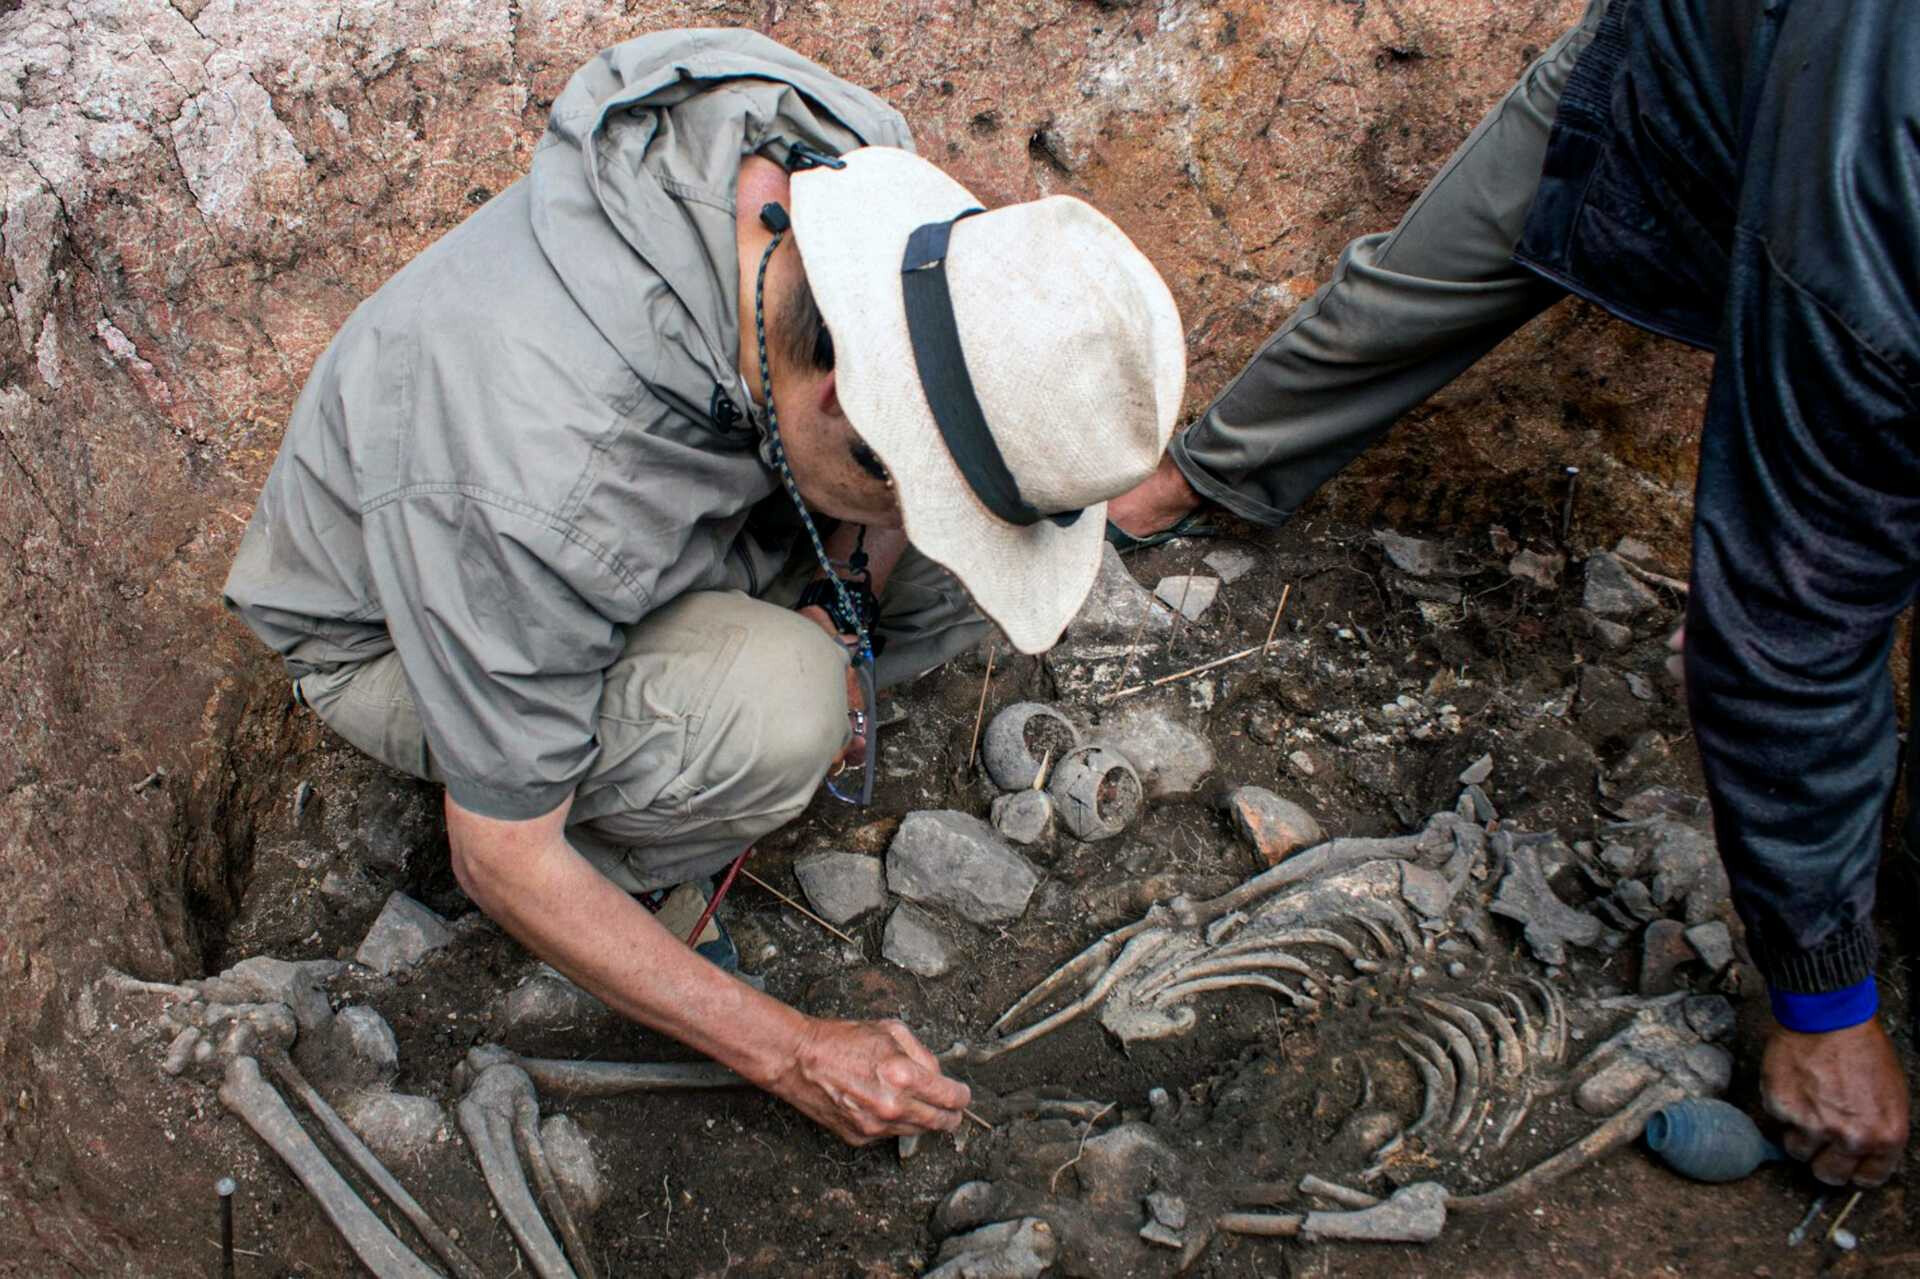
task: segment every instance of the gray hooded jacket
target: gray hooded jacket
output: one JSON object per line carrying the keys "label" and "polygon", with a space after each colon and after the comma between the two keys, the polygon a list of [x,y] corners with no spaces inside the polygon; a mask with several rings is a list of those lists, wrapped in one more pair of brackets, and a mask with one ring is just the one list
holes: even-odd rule
{"label": "gray hooded jacket", "polygon": [[768,561],[744,532],[751,508],[777,486],[758,453],[758,432],[730,406],[748,404],[737,370],[740,329],[734,193],[740,159],[757,151],[782,162],[794,141],[834,153],[865,144],[911,146],[904,119],[879,99],[753,32],[659,32],[605,51],[576,73],[555,106],[529,173],[397,274],[357,309],[317,364],[298,402],[224,591],[228,606],[285,659],[293,676],[398,650],[437,765],[461,806],[502,820],[536,817],[561,803],[592,764],[603,673],[621,653],[624,628],[684,592],[764,581]]}

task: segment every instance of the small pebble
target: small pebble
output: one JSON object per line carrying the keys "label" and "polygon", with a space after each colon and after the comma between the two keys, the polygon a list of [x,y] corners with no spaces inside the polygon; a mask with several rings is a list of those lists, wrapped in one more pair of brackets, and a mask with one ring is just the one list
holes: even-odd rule
{"label": "small pebble", "polygon": [[1852,1231],[1843,1227],[1835,1230],[1832,1235],[1832,1241],[1834,1245],[1843,1251],[1851,1252],[1858,1246],[1858,1238]]}

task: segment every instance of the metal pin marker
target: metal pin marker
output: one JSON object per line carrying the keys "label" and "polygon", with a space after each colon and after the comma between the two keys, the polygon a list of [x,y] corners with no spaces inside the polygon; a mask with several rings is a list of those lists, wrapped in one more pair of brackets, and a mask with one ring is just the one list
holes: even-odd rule
{"label": "metal pin marker", "polygon": [[1567,479],[1567,488],[1563,506],[1562,539],[1563,543],[1569,540],[1576,486],[1580,472],[1579,466],[1568,465],[1563,469]]}
{"label": "metal pin marker", "polygon": [[232,1177],[223,1177],[216,1184],[216,1193],[219,1199],[221,1221],[222,1279],[235,1279],[235,1260],[233,1214],[233,1197],[238,1186]]}

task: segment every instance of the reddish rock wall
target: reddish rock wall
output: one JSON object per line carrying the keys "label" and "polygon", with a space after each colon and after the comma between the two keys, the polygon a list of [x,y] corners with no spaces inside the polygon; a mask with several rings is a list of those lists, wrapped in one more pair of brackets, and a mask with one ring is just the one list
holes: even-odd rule
{"label": "reddish rock wall", "polygon": [[[192,1150],[155,1169],[116,1163],[92,1116],[136,1093],[150,1069],[99,1070],[96,1037],[112,1033],[78,997],[104,964],[156,979],[198,972],[247,872],[251,826],[278,757],[299,747],[274,670],[218,608],[217,590],[304,374],[348,311],[403,262],[523,171],[551,100],[575,65],[602,45],[670,24],[748,23],[894,100],[916,126],[923,149],[993,202],[1070,191],[1107,209],[1159,264],[1179,298],[1192,346],[1191,411],[1200,408],[1293,302],[1307,295],[1350,235],[1390,224],[1482,109],[1576,13],[1575,0],[1308,0],[1141,3],[1025,0],[583,4],[578,1],[0,0],[0,537],[6,568],[0,640],[0,1266],[167,1269],[187,1263],[144,1252],[157,1177],[200,1175]],[[1489,517],[1541,531],[1556,517],[1561,463],[1588,468],[1594,542],[1632,527],[1679,547],[1703,364],[1573,306],[1537,323],[1332,488],[1320,509],[1411,524]]]}

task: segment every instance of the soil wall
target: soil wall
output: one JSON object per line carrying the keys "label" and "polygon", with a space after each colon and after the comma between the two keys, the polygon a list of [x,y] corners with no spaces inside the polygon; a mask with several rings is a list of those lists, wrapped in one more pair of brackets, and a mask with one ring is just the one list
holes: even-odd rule
{"label": "soil wall", "polygon": [[[247,879],[254,826],[313,731],[290,720],[277,670],[220,610],[217,591],[304,375],[350,309],[414,254],[523,172],[550,102],[574,67],[601,46],[668,25],[753,25],[895,101],[916,128],[922,149],[992,203],[1071,191],[1107,210],[1159,265],[1179,299],[1192,351],[1189,412],[1198,411],[1294,303],[1308,295],[1351,235],[1390,224],[1485,107],[1577,13],[1577,0],[1355,0],[844,2],[581,3],[577,0],[0,0],[0,538],[5,562],[0,661],[0,1269],[155,1272],[179,1264],[143,1253],[143,1225],[197,1158],[135,1165],[120,1157],[97,1116],[136,1103],[152,1069],[100,1066],[99,1040],[118,1029],[81,995],[107,964],[150,980],[200,974],[217,956]],[[1497,516],[1520,532],[1557,522],[1565,463],[1585,468],[1578,542],[1636,532],[1680,557],[1704,362],[1575,305],[1540,319],[1326,492],[1322,508],[1410,528]]]}

